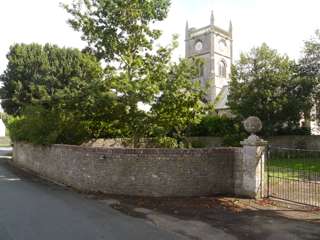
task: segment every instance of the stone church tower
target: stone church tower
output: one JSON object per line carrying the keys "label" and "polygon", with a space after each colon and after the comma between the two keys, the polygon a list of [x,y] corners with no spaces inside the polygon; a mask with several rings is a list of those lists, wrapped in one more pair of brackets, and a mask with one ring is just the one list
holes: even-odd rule
{"label": "stone church tower", "polygon": [[228,84],[230,80],[231,72],[232,56],[233,54],[232,25],[230,21],[229,30],[225,30],[215,26],[213,11],[211,14],[210,25],[198,29],[194,28],[189,28],[187,21],[185,35],[185,53],[186,57],[198,57],[204,60],[200,70],[199,76],[202,87],[209,83],[209,87],[207,96],[207,100],[215,105],[217,110],[222,109],[220,110],[227,109],[226,103],[228,92]]}

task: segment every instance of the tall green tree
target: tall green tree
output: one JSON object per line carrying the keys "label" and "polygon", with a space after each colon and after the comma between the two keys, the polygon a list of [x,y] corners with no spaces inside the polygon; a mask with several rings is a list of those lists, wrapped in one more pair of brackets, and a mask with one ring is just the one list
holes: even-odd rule
{"label": "tall green tree", "polygon": [[91,99],[83,99],[88,97],[88,89],[92,89],[93,86],[98,85],[102,82],[102,69],[99,63],[94,56],[82,53],[79,50],[70,48],[59,48],[58,46],[47,44],[44,46],[37,44],[16,44],[11,47],[7,56],[8,60],[8,64],[6,69],[0,77],[0,80],[3,84],[0,95],[3,100],[2,106],[7,113],[13,115],[19,115],[24,107],[31,104],[37,104],[49,109],[59,104],[63,105],[72,99],[74,104],[82,98],[82,101]]}
{"label": "tall green tree", "polygon": [[[169,132],[168,128],[173,128],[179,132],[197,118],[193,115],[203,112],[204,107],[199,107],[199,100],[203,94],[195,82],[190,81],[196,77],[194,65],[185,64],[189,61],[183,61],[177,64],[171,64],[171,55],[176,46],[176,41],[171,46],[154,48],[154,44],[161,35],[160,31],[151,27],[151,25],[166,18],[170,4],[170,0],[101,0],[97,1],[89,0],[80,0],[71,5],[64,5],[64,7],[73,17],[68,21],[74,29],[82,33],[82,39],[88,43],[86,50],[94,54],[105,63],[105,79],[112,90],[117,96],[117,113],[118,119],[115,128],[121,129],[125,135],[136,138],[159,135],[164,135]],[[139,103],[151,107],[150,113],[139,108]]]}
{"label": "tall green tree", "polygon": [[315,35],[311,38],[309,40],[305,41],[301,59],[299,60],[300,74],[301,74],[305,76],[309,76],[313,79],[318,81],[320,77],[320,30],[315,30]]}
{"label": "tall green tree", "polygon": [[285,129],[292,130],[299,128],[299,122],[304,112],[309,112],[312,105],[310,95],[311,85],[297,74],[297,65],[286,56],[280,55],[277,51],[270,48],[264,43],[262,46],[252,49],[249,53],[241,54],[239,62],[233,67],[232,76],[230,87],[229,105],[234,113],[244,119],[251,115],[257,116],[262,120],[264,127],[264,135],[271,135],[279,133]]}
{"label": "tall green tree", "polygon": [[300,77],[304,79],[308,84],[312,86],[310,93],[312,97],[313,103],[316,108],[316,112],[311,115],[311,118],[315,119],[320,120],[320,30],[316,30],[314,36],[305,42],[302,54],[302,56],[299,61],[299,73]]}
{"label": "tall green tree", "polygon": [[34,143],[61,143],[78,144],[88,139],[101,135],[113,135],[112,122],[115,116],[113,107],[116,94],[112,93],[103,79],[103,71],[95,56],[70,48],[60,48],[54,45],[47,44],[43,46],[38,44],[15,44],[10,49],[7,68],[0,78],[3,83],[0,96],[3,100],[4,111],[14,116],[8,118],[7,124],[13,139],[30,141]]}

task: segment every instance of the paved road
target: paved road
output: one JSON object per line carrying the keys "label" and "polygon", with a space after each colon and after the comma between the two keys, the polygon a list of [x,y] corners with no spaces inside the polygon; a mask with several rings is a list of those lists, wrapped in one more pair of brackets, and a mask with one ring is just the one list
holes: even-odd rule
{"label": "paved road", "polygon": [[[159,229],[145,220],[124,215],[110,207],[105,203],[97,201],[71,191],[67,191],[61,187],[30,177],[15,170],[7,164],[7,159],[0,157],[0,240],[96,240],[101,239],[116,240],[147,240],[180,239],[177,235]],[[0,148],[0,155],[4,155],[9,149]]]}

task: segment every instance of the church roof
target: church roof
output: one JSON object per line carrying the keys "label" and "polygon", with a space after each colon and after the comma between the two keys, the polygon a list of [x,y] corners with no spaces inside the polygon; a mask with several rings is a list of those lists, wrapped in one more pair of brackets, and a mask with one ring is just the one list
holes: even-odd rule
{"label": "church roof", "polygon": [[229,106],[227,104],[227,100],[229,93],[229,88],[228,86],[224,86],[221,90],[217,97],[216,98],[215,103],[214,105],[216,110],[229,109]]}

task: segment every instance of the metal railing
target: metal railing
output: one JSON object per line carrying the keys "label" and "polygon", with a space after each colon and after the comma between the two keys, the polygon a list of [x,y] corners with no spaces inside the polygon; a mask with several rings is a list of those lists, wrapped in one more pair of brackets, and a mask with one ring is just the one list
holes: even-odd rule
{"label": "metal railing", "polygon": [[270,197],[312,206],[320,207],[320,151],[316,150],[294,149],[269,146],[268,150],[266,171],[267,177],[267,196]]}

